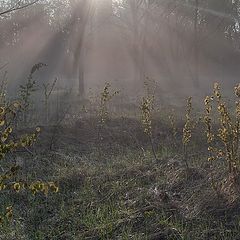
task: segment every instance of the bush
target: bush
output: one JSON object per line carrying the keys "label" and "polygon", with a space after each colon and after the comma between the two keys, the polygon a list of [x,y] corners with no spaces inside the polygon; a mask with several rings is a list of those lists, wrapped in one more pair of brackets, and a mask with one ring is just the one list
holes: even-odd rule
{"label": "bush", "polygon": [[[32,146],[35,142],[40,132],[40,128],[38,126],[32,134],[27,134],[17,137],[13,134],[14,130],[12,126],[15,118],[21,106],[21,102],[15,102],[10,104],[6,104],[0,107],[0,160],[4,160],[6,155],[19,149],[23,149],[27,147]],[[1,163],[0,167],[2,170],[0,173],[0,191],[4,192],[2,194],[12,191],[18,192],[24,190],[31,191],[33,195],[39,192],[47,195],[49,191],[58,192],[58,188],[55,183],[51,182],[46,182],[38,181],[29,183],[29,182],[23,180],[19,181],[16,181],[16,177],[18,172],[20,171],[20,166],[16,165],[11,166],[11,164],[5,163],[4,166],[8,166],[3,168]],[[13,210],[12,206],[7,206],[5,213],[0,214],[0,224],[11,219],[13,214]]]}

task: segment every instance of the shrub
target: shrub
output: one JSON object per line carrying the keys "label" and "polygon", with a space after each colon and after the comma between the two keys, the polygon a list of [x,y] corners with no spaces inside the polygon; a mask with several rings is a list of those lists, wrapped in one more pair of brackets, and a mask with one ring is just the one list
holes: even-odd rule
{"label": "shrub", "polygon": [[23,115],[23,121],[25,125],[27,121],[27,118],[29,112],[29,108],[31,103],[31,97],[33,93],[37,91],[36,85],[36,81],[33,78],[34,73],[41,69],[41,68],[46,66],[46,64],[42,63],[38,63],[33,66],[31,70],[26,83],[22,85],[20,85],[19,96],[19,97],[21,101],[21,111]]}
{"label": "shrub", "polygon": [[[14,130],[12,126],[13,119],[14,119],[21,105],[18,101],[1,107],[0,108],[0,159],[2,162],[5,158],[6,154],[13,152],[19,149],[25,148],[33,145],[37,138],[40,132],[40,128],[38,126],[31,134],[27,134],[17,137],[13,135]],[[0,173],[0,191],[4,192],[2,194],[12,191],[18,192],[22,190],[26,190],[30,191],[34,194],[41,192],[47,195],[49,191],[57,192],[58,188],[55,183],[51,182],[46,182],[38,181],[29,183],[29,182],[22,180],[17,181],[17,174],[20,170],[20,167],[17,165],[13,165],[5,163],[4,166],[7,166]],[[0,215],[0,224],[12,218],[13,209],[11,205],[6,208],[6,212]]]}
{"label": "shrub", "polygon": [[50,123],[49,122],[49,100],[52,93],[57,82],[57,78],[56,77],[52,84],[48,83],[47,84],[43,84],[44,92],[44,104],[45,108],[46,120],[46,124]]}
{"label": "shrub", "polygon": [[141,122],[143,127],[144,133],[148,136],[151,146],[152,152],[154,156],[155,160],[157,160],[157,156],[156,151],[154,147],[153,139],[152,126],[152,120],[154,108],[154,103],[155,97],[154,93],[152,94],[150,94],[149,90],[148,85],[149,84],[145,83],[146,91],[147,92],[145,97],[143,97],[140,105],[141,115]]}
{"label": "shrub", "polygon": [[182,140],[183,148],[184,160],[187,168],[189,168],[188,159],[188,147],[192,137],[192,131],[194,127],[194,122],[192,118],[192,97],[189,97],[187,100],[186,112],[185,117],[186,118],[185,123],[183,129],[183,133]]}
{"label": "shrub", "polygon": [[[229,107],[223,99],[219,83],[215,83],[214,86],[213,96],[207,96],[205,100],[205,114],[204,121],[206,126],[206,130],[209,156],[208,161],[212,162],[217,159],[222,158],[226,160],[228,171],[233,178],[234,182],[239,173],[240,162],[239,161],[239,151],[240,129],[240,85],[235,87],[235,94],[237,98],[234,112],[231,112]],[[218,127],[217,132],[213,132],[212,119],[213,119],[212,115],[213,103],[215,103],[216,108],[218,115]]]}
{"label": "shrub", "polygon": [[105,123],[109,116],[108,105],[112,98],[120,92],[112,90],[111,89],[111,84],[107,82],[104,87],[101,93],[100,94],[100,100],[99,113],[100,123],[103,124]]}

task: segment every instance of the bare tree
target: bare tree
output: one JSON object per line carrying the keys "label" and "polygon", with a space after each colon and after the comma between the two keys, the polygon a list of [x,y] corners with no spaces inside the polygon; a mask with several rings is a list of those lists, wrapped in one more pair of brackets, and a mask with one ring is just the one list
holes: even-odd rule
{"label": "bare tree", "polygon": [[138,83],[143,84],[145,77],[145,65],[146,43],[146,33],[149,22],[149,15],[151,11],[151,7],[154,3],[148,0],[142,1],[144,0],[127,0],[123,1],[115,1],[115,15],[117,18],[117,22],[122,28],[126,30],[128,40],[129,52],[132,58],[134,66],[134,81]]}
{"label": "bare tree", "polygon": [[79,96],[83,98],[84,96],[85,91],[84,80],[84,40],[86,33],[86,29],[92,16],[93,16],[93,12],[94,8],[92,0],[81,0],[80,4],[79,5],[79,1],[73,0],[71,2],[72,14],[71,19],[72,17],[72,23],[70,33],[72,34],[71,39],[72,37],[72,49],[74,60],[73,66],[73,70],[76,71],[76,76],[77,74],[79,84],[78,88],[78,92]]}
{"label": "bare tree", "polygon": [[198,29],[199,21],[199,0],[195,0],[195,4],[194,19],[194,49],[195,69],[194,73],[195,71],[193,82],[196,88],[200,87],[199,86],[199,42],[198,44],[199,38],[198,36],[199,32],[199,27]]}

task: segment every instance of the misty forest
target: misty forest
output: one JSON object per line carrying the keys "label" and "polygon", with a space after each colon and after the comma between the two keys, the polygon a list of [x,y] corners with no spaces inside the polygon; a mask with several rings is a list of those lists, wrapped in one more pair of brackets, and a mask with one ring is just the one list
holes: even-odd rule
{"label": "misty forest", "polygon": [[0,223],[0,240],[204,240],[240,240],[240,0],[0,0]]}

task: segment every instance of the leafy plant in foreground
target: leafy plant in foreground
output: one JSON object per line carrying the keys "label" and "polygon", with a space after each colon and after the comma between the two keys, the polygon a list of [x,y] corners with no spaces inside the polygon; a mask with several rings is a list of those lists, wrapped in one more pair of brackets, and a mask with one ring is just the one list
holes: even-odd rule
{"label": "leafy plant in foreground", "polygon": [[143,96],[140,106],[141,114],[141,121],[144,131],[144,133],[148,136],[151,146],[152,152],[154,156],[155,160],[157,160],[157,156],[156,151],[154,147],[153,139],[152,126],[152,116],[154,108],[154,95],[147,94],[144,98]]}
{"label": "leafy plant in foreground", "polygon": [[[18,137],[14,137],[12,125],[12,120],[15,116],[20,106],[20,102],[14,102],[14,103],[3,106],[0,107],[0,161],[3,161],[8,153],[12,153],[17,150],[31,146],[34,144],[40,132],[40,128],[38,126],[33,133],[23,135]],[[22,190],[27,190],[32,192],[33,195],[39,192],[46,194],[50,191],[57,192],[58,188],[55,183],[51,182],[47,182],[37,181],[29,183],[29,182],[22,180],[17,180],[17,175],[21,168],[17,165],[13,165],[5,163],[0,165],[2,169],[0,173],[0,190],[3,194],[7,194],[7,192],[12,191],[18,192]],[[13,210],[12,206],[8,206],[5,213],[0,216],[0,223],[10,220],[13,214]]]}
{"label": "leafy plant in foreground", "polygon": [[103,124],[105,123],[108,118],[109,114],[108,108],[108,104],[114,96],[118,94],[120,92],[116,91],[112,91],[111,88],[111,84],[107,82],[104,87],[102,92],[100,94],[100,100],[99,113],[100,123]]}
{"label": "leafy plant in foreground", "polygon": [[[240,83],[234,88],[235,94],[237,98],[235,105],[235,110],[232,112],[223,99],[219,83],[214,83],[213,96],[210,97],[208,95],[205,100],[205,115],[204,120],[206,127],[209,157],[208,159],[211,164],[216,160],[221,158],[225,160],[227,165],[227,169],[231,180],[236,183],[239,173],[240,164],[239,159],[239,151],[240,129]],[[216,132],[213,131],[211,114],[213,106],[213,101],[216,105],[216,109],[218,114],[218,128]]]}
{"label": "leafy plant in foreground", "polygon": [[213,162],[218,158],[222,156],[222,151],[219,151],[215,146],[214,141],[215,137],[213,127],[213,121],[212,112],[213,106],[212,106],[214,98],[209,96],[207,96],[204,101],[205,108],[203,120],[206,128],[206,133],[208,148],[208,160],[210,164],[211,170],[210,175],[211,173],[211,184],[213,189],[217,194],[218,196],[220,187],[219,184],[214,180],[213,171],[214,171]]}
{"label": "leafy plant in foreground", "polygon": [[184,159],[187,169],[189,168],[188,159],[188,147],[192,137],[192,131],[194,127],[194,124],[192,118],[192,97],[189,97],[187,100],[187,104],[185,117],[186,119],[183,129],[183,134],[182,138],[183,150]]}
{"label": "leafy plant in foreground", "polygon": [[[106,122],[109,118],[109,113],[108,106],[113,97],[119,93],[118,91],[115,91],[111,89],[111,84],[107,82],[104,87],[101,93],[100,94],[100,104],[98,109],[98,125],[97,136],[99,143],[101,142],[103,140],[102,135],[102,130]],[[98,146],[98,152],[100,155],[101,151],[100,143]]]}

